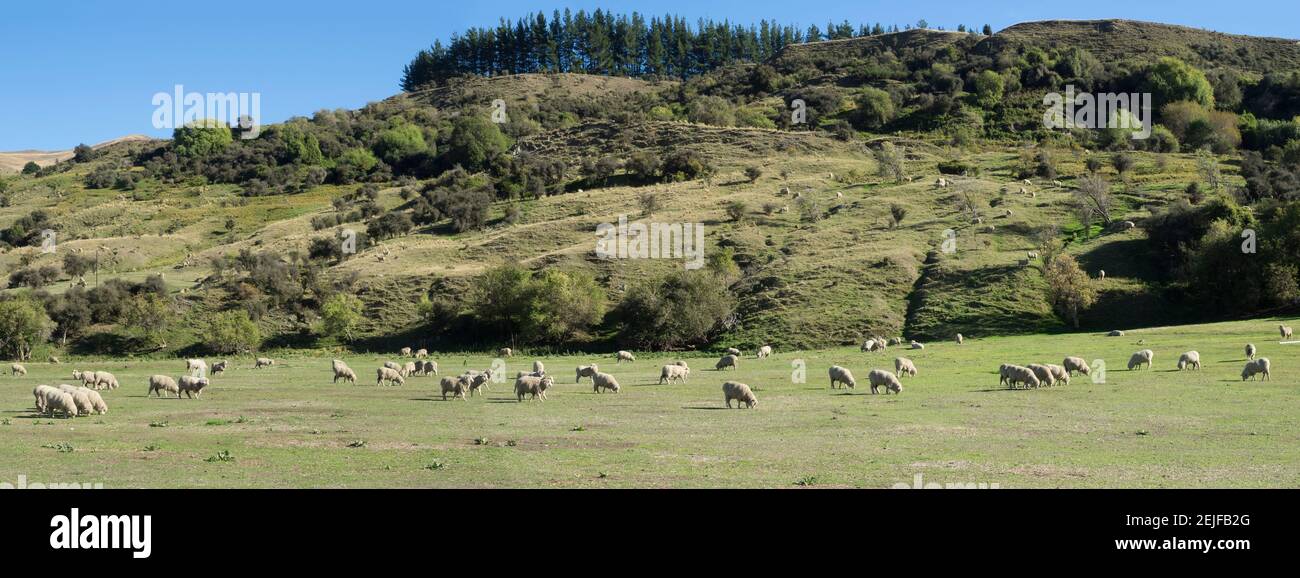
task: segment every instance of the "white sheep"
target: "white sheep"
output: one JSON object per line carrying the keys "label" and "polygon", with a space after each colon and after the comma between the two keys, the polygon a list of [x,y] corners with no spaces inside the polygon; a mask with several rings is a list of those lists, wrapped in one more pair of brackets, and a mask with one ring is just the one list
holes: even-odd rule
{"label": "white sheep", "polygon": [[80,388],[65,384],[60,384],[57,389],[71,396],[77,409],[78,415],[89,415],[94,412],[94,407],[89,396],[84,393]]}
{"label": "white sheep", "polygon": [[1099,270],[1098,277],[1099,279],[1103,279],[1103,281],[1106,277],[1106,271],[1104,270]]}
{"label": "white sheep", "polygon": [[274,360],[269,358],[260,357],[255,360],[255,368],[260,368],[273,366],[276,362]]}
{"label": "white sheep", "polygon": [[685,382],[689,375],[689,368],[684,367],[672,364],[662,366],[659,384],[669,383],[676,381]]}
{"label": "white sheep", "polygon": [[833,366],[829,368],[828,373],[832,389],[838,389],[839,385],[844,385],[851,389],[855,389],[856,382],[850,370],[840,366]]}
{"label": "white sheep", "polygon": [[734,355],[738,357],[742,355],[742,352],[738,349],[733,347],[726,349],[725,353],[730,355]]}
{"label": "white sheep", "polygon": [[724,393],[724,401],[728,409],[731,408],[731,403],[733,400],[737,401],[737,409],[742,402],[746,407],[751,409],[757,406],[757,401],[751,388],[746,384],[729,381],[722,384],[722,389]]}
{"label": "white sheep", "polygon": [[112,373],[104,371],[96,371],[94,374],[94,389],[116,389],[120,386],[117,379]]}
{"label": "white sheep", "polygon": [[1270,374],[1271,368],[1271,363],[1268,358],[1260,357],[1246,364],[1242,372],[1242,380],[1244,381],[1249,378],[1253,378],[1257,375],[1262,375],[1262,380],[1271,380]]}
{"label": "white sheep", "polygon": [[52,388],[45,392],[45,400],[44,413],[52,417],[57,412],[62,412],[65,418],[71,418],[78,415],[78,409],[73,396],[65,392]]}
{"label": "white sheep", "polygon": [[37,385],[33,390],[36,408],[40,414],[45,414],[47,406],[47,397],[50,391],[57,391],[57,390],[48,385],[41,385]]}
{"label": "white sheep", "polygon": [[16,376],[20,375],[25,376],[27,372],[26,368],[22,365],[17,363],[11,364],[11,375]]}
{"label": "white sheep", "polygon": [[868,375],[872,393],[879,394],[879,387],[884,386],[886,390],[886,394],[891,391],[897,394],[902,392],[902,385],[900,380],[892,373],[883,370],[873,369]]}
{"label": "white sheep", "polygon": [[334,377],[333,382],[337,383],[339,379],[343,379],[355,385],[357,381],[357,377],[354,371],[343,361],[335,359],[333,362],[333,367]]}
{"label": "white sheep", "polygon": [[481,372],[475,371],[468,372],[463,375],[469,378],[470,396],[487,391],[487,384],[491,382],[492,374],[490,369]]}
{"label": "white sheep", "polygon": [[1293,336],[1293,331],[1292,327],[1287,326],[1283,325],[1279,325],[1279,330],[1283,339],[1291,339]]}
{"label": "white sheep", "polygon": [[404,385],[404,378],[398,371],[387,367],[377,368],[377,386],[381,385],[386,381],[391,385]]}
{"label": "white sheep", "polygon": [[178,385],[181,392],[185,394],[187,398],[195,398],[200,397],[203,389],[209,385],[209,380],[205,377],[187,376],[178,377]]}
{"label": "white sheep", "polygon": [[1055,386],[1055,378],[1052,371],[1047,365],[1039,364],[1030,364],[1026,367],[1033,372],[1034,376],[1038,379],[1041,386]]}
{"label": "white sheep", "polygon": [[[515,391],[519,402],[523,401],[525,395],[529,395],[531,400],[546,400],[545,392],[553,385],[553,378],[548,376],[546,377],[534,377],[524,376],[516,379],[515,386]],[[595,380],[595,376],[593,376],[593,381]]]}
{"label": "white sheep", "polygon": [[404,347],[399,350],[400,356],[405,357],[409,357],[413,349],[409,347]]}
{"label": "white sheep", "polygon": [[441,378],[440,382],[442,398],[445,402],[448,393],[452,393],[453,399],[457,397],[466,400],[466,394],[470,387],[472,376],[462,375],[455,377],[448,376]]}
{"label": "white sheep", "polygon": [[188,359],[186,362],[186,372],[191,375],[202,375],[206,374],[207,370],[206,362],[202,359]]}
{"label": "white sheep", "polygon": [[916,341],[910,341],[910,349],[915,350],[923,350],[925,345]]}
{"label": "white sheep", "polygon": [[596,363],[591,365],[581,366],[576,367],[576,376],[575,383],[580,383],[583,377],[588,377],[588,379],[600,371]]}
{"label": "white sheep", "polygon": [[1070,384],[1071,377],[1069,372],[1061,365],[1048,364],[1047,366],[1051,372],[1052,376],[1056,382],[1066,386]]}
{"label": "white sheep", "polygon": [[399,371],[403,377],[408,377],[414,375],[418,372],[417,364],[414,362],[406,362]]}
{"label": "white sheep", "polygon": [[545,367],[542,361],[537,360],[533,362],[533,372],[537,374],[544,375],[545,373]]}
{"label": "white sheep", "polygon": [[414,353],[414,356],[418,359],[424,359],[428,357],[428,353],[427,349],[421,348]]}
{"label": "white sheep", "polygon": [[1015,390],[1017,384],[1022,384],[1027,389],[1031,387],[1036,388],[1040,387],[1041,383],[1034,371],[1029,368],[1015,365],[1006,365],[1005,370],[1006,378],[1008,385]]}
{"label": "white sheep", "polygon": [[383,367],[397,371],[401,372],[402,365],[396,362],[390,361],[386,361],[383,363]]}
{"label": "white sheep", "polygon": [[1153,361],[1154,353],[1151,349],[1146,349],[1133,354],[1130,359],[1127,367],[1129,370],[1140,369],[1143,364],[1150,368]]}
{"label": "white sheep", "polygon": [[600,393],[604,390],[607,389],[615,393],[619,392],[621,388],[615,377],[607,373],[599,372],[592,376],[593,388],[593,392]]}
{"label": "white sheep", "polygon": [[149,378],[149,390],[147,395],[156,393],[159,397],[163,397],[164,392],[176,395],[179,400],[180,396],[180,390],[178,385],[174,379],[169,376],[163,375],[154,375]]}
{"label": "white sheep", "polygon": [[774,349],[769,345],[764,345],[758,349],[757,354],[757,358],[765,358],[772,355]]}
{"label": "white sheep", "polygon": [[635,361],[635,357],[631,352],[622,350],[616,353],[616,363],[620,363],[624,361],[633,362]]}
{"label": "white sheep", "polygon": [[715,365],[715,369],[720,371],[728,367],[738,370],[738,363],[739,359],[736,355],[728,354],[720,358],[720,359]]}
{"label": "white sheep", "polygon": [[498,357],[504,358],[508,358],[513,357],[513,349],[506,347],[508,348],[502,348],[498,350]]}
{"label": "white sheep", "polygon": [[899,357],[894,360],[895,369],[898,376],[900,378],[904,376],[915,377],[918,372],[913,361],[907,358]]}
{"label": "white sheep", "polygon": [[957,333],[955,339],[955,340],[958,345],[962,345],[964,342],[964,338],[962,334],[961,333]]}
{"label": "white sheep", "polygon": [[1249,361],[1255,359],[1257,352],[1256,346],[1253,344],[1247,344],[1245,347],[1245,353]]}
{"label": "white sheep", "polygon": [[1182,354],[1178,360],[1177,367],[1180,371],[1186,369],[1201,370],[1201,364],[1199,352],[1195,351],[1189,351]]}
{"label": "white sheep", "polygon": [[221,360],[221,361],[214,363],[212,367],[211,374],[214,375],[221,374],[225,372],[228,366],[228,360]]}
{"label": "white sheep", "polygon": [[96,391],[92,389],[81,387],[80,390],[89,398],[95,414],[104,415],[108,413],[108,406],[101,395]]}
{"label": "white sheep", "polygon": [[1071,374],[1077,372],[1086,375],[1090,375],[1090,367],[1084,359],[1079,357],[1066,357],[1063,361],[1063,367]]}

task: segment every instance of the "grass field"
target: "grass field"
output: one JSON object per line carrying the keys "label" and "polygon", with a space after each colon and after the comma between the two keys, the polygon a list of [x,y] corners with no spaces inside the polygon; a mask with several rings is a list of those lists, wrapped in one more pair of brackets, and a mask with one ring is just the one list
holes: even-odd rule
{"label": "grass field", "polygon": [[[714,357],[685,357],[694,371],[688,384],[655,386],[663,359],[644,356],[629,365],[591,357],[546,357],[543,361],[560,382],[544,403],[516,403],[509,383],[494,384],[485,396],[444,402],[435,392],[438,377],[411,377],[403,387],[376,387],[369,381],[385,356],[347,356],[363,384],[330,384],[329,356],[280,356],[275,367],[255,371],[250,359],[232,359],[234,367],[197,400],[146,398],[148,375],[181,373],[183,361],[71,360],[57,366],[32,363],[25,378],[0,377],[0,482],[101,482],[106,487],[851,487],[884,488],[922,476],[926,483],[989,483],[1004,487],[1294,487],[1300,484],[1300,424],[1294,418],[1300,399],[1295,367],[1300,366],[1300,345],[1281,345],[1272,319],[1131,331],[1116,339],[1091,333],[974,339],[963,344],[932,343],[924,351],[861,353],[854,348],[783,353],[758,361],[748,352],[738,371],[714,372]],[[31,391],[36,384],[68,382],[74,368],[112,370],[124,387],[106,393],[110,414],[66,420],[34,416]],[[997,366],[1001,363],[1059,363],[1066,354],[1106,360],[1105,383],[1079,376],[1066,387],[1011,391],[998,387]],[[871,368],[889,368],[898,354],[914,359],[921,371],[899,395],[871,395],[864,381]],[[595,360],[624,384],[620,394],[594,394],[589,385],[573,385],[572,367]],[[719,384],[731,378],[757,387],[758,409],[725,411]],[[1271,382],[1240,382],[1246,342],[1253,342],[1274,364]],[[492,364],[486,355],[435,355],[444,375]],[[832,364],[846,365],[863,383],[854,392],[829,390],[825,370]],[[1128,371],[1123,368],[1133,350],[1154,349],[1155,370]],[[1205,367],[1199,373],[1173,371],[1180,352],[1198,349]],[[510,373],[529,367],[533,358],[521,354],[506,362]],[[798,359],[807,366],[807,383],[794,383],[791,368]]]}

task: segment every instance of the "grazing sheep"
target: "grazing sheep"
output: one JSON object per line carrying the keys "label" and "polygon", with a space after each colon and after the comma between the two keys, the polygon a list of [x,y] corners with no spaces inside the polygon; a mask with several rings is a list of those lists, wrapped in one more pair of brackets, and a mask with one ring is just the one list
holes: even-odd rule
{"label": "grazing sheep", "polygon": [[888,340],[888,345],[894,346],[901,345],[905,340],[901,337],[893,337]]}
{"label": "grazing sheep", "polygon": [[78,389],[83,392],[89,399],[93,409],[93,413],[104,415],[108,413],[108,406],[100,394],[92,389],[82,387]]}
{"label": "grazing sheep", "polygon": [[873,394],[879,394],[879,386],[884,386],[886,390],[887,395],[890,390],[897,394],[902,392],[902,385],[900,380],[892,373],[883,370],[873,369],[868,375],[871,390]]}
{"label": "grazing sheep", "polygon": [[104,371],[96,371],[94,374],[94,389],[116,389],[120,386],[117,379],[112,373]]}
{"label": "grazing sheep", "polygon": [[679,367],[689,368],[688,363],[683,360],[679,360],[674,362],[674,365],[681,366]]}
{"label": "grazing sheep", "polygon": [[453,399],[457,397],[466,400],[466,392],[470,389],[470,385],[472,381],[472,376],[463,375],[456,377],[442,377],[440,381],[442,398],[445,402],[448,393],[452,393]]}
{"label": "grazing sheep", "polygon": [[95,371],[76,371],[74,370],[72,374],[74,380],[80,380],[84,386],[93,387],[96,381]]}
{"label": "grazing sheep", "polygon": [[513,350],[510,348],[502,348],[497,351],[498,357],[507,358],[513,357]]}
{"label": "grazing sheep", "polygon": [[185,362],[187,363],[186,372],[191,375],[204,375],[207,371],[207,367],[206,362],[202,359],[189,359]]}
{"label": "grazing sheep", "polygon": [[163,397],[163,393],[175,394],[179,400],[180,396],[180,388],[174,379],[169,376],[163,375],[154,375],[149,378],[149,391],[147,395],[156,393],[159,397]]}
{"label": "grazing sheep", "polygon": [[1257,350],[1254,344],[1247,344],[1245,347],[1245,353],[1249,361],[1255,359],[1257,354]]}
{"label": "grazing sheep", "polygon": [[865,341],[859,351],[868,352],[883,352],[887,350],[887,341],[881,338],[870,338]]}
{"label": "grazing sheep", "polygon": [[57,390],[72,396],[78,415],[89,415],[94,411],[94,407],[89,397],[80,388],[65,384],[57,386]]}
{"label": "grazing sheep", "polygon": [[397,371],[401,371],[402,366],[396,362],[390,361],[386,361],[383,363],[383,367]]}
{"label": "grazing sheep", "polygon": [[851,389],[855,389],[856,382],[851,372],[846,368],[839,366],[832,366],[828,372],[832,389],[837,389],[841,383]]}
{"label": "grazing sheep", "polygon": [[1279,325],[1279,330],[1283,339],[1291,339],[1293,336],[1293,331],[1292,327],[1285,326],[1283,325]]}
{"label": "grazing sheep", "polygon": [[722,370],[727,367],[731,367],[738,370],[738,361],[739,359],[736,355],[728,354],[722,357],[715,365],[715,370]]}
{"label": "grazing sheep", "polygon": [[[27,371],[23,365],[17,363],[11,364],[11,375],[16,376],[20,375],[25,376],[27,373]],[[78,378],[78,376],[74,376],[74,379]]]}
{"label": "grazing sheep", "polygon": [[255,368],[260,368],[273,366],[275,363],[274,359],[260,357],[255,360]]}
{"label": "grazing sheep", "polygon": [[1016,366],[1009,364],[1004,364],[1006,363],[1000,365],[999,373],[1000,377],[999,385],[1008,384],[1010,377],[1010,369]]}
{"label": "grazing sheep", "polygon": [[1104,270],[1099,270],[1098,277],[1099,279],[1103,279],[1103,281],[1106,277],[1106,271]]}
{"label": "grazing sheep", "polygon": [[590,365],[576,367],[576,376],[575,383],[580,383],[583,377],[591,377],[600,371],[599,370],[598,366],[594,364]]}
{"label": "grazing sheep", "polygon": [[1069,372],[1062,365],[1056,365],[1050,364],[1045,367],[1048,367],[1055,382],[1068,386],[1070,383],[1071,377]]}
{"label": "grazing sheep", "polygon": [[1113,330],[1107,334],[1107,336],[1112,337],[1121,337],[1125,336],[1125,332],[1124,332],[1120,330]]}
{"label": "grazing sheep", "polygon": [[745,404],[747,408],[751,409],[757,406],[757,401],[750,386],[742,383],[728,381],[721,386],[724,393],[724,401],[728,409],[731,408],[732,399],[737,401],[737,408],[740,408],[741,403]]}
{"label": "grazing sheep", "polygon": [[402,347],[399,352],[401,357],[408,357],[411,355],[412,349],[409,347]]}
{"label": "grazing sheep", "polygon": [[404,377],[397,371],[387,367],[382,367],[377,369],[377,386],[382,385],[386,380],[391,385],[404,385]]}
{"label": "grazing sheep", "polygon": [[1063,361],[1064,368],[1071,374],[1077,372],[1086,375],[1090,375],[1090,367],[1084,359],[1079,357],[1066,357]]}
{"label": "grazing sheep", "polygon": [[635,362],[635,357],[631,352],[627,351],[618,351],[616,354],[616,363],[620,363],[624,361]]}
{"label": "grazing sheep", "polygon": [[52,364],[61,364],[61,362],[58,357],[51,355],[48,358],[48,362]]}
{"label": "grazing sheep", "polygon": [[860,348],[860,352],[871,352],[876,350],[876,344],[874,339],[868,339],[863,342]]}
{"label": "grazing sheep", "polygon": [[203,389],[209,385],[209,380],[205,377],[181,376],[178,380],[178,385],[181,392],[185,394],[187,398],[195,398],[200,397]]}
{"label": "grazing sheep", "polygon": [[1201,364],[1199,352],[1195,351],[1189,351],[1182,354],[1179,359],[1177,366],[1179,370],[1189,369],[1200,370],[1201,368]]}
{"label": "grazing sheep", "polygon": [[339,379],[343,379],[355,385],[357,381],[357,377],[354,371],[343,361],[335,359],[332,364],[334,375],[333,383],[337,383]]}
{"label": "grazing sheep", "polygon": [[[403,377],[408,377],[414,375],[418,372],[418,368],[416,362],[408,362],[403,365],[403,367],[399,370]],[[418,366],[422,368],[422,365]]]}
{"label": "grazing sheep", "polygon": [[213,375],[221,374],[225,372],[228,366],[228,360],[223,360],[213,364],[211,372],[212,376]]}
{"label": "grazing sheep", "polygon": [[910,341],[910,349],[915,350],[924,350],[924,344],[915,341]]}
{"label": "grazing sheep", "polygon": [[78,409],[73,396],[65,392],[52,388],[45,392],[45,408],[43,412],[51,417],[57,412],[62,412],[65,418],[71,418],[78,415]]}
{"label": "grazing sheep", "polygon": [[1029,364],[1027,367],[1039,381],[1041,386],[1055,386],[1055,379],[1053,374],[1049,367],[1041,364]]}
{"label": "grazing sheep", "polygon": [[961,333],[957,333],[955,338],[956,342],[958,345],[962,345],[964,342],[964,338],[962,334]]}
{"label": "grazing sheep", "polygon": [[414,356],[418,359],[423,359],[428,357],[428,353],[427,349],[421,348],[415,352]]}
{"label": "grazing sheep", "polygon": [[491,380],[491,369],[482,372],[472,371],[463,375],[469,379],[470,396],[475,395],[487,390],[487,385]]}
{"label": "grazing sheep", "polygon": [[593,391],[600,394],[605,388],[615,393],[619,392],[621,388],[615,377],[606,373],[597,373],[592,376],[593,387]]}
{"label": "grazing sheep", "polygon": [[661,376],[658,384],[670,383],[676,381],[685,382],[689,375],[689,368],[680,366],[673,364],[668,365],[664,365],[661,370]]}
{"label": "grazing sheep", "polygon": [[904,376],[915,377],[918,372],[913,361],[907,358],[899,357],[894,360],[896,372],[899,378]]}
{"label": "grazing sheep", "polygon": [[1017,384],[1022,384],[1027,389],[1031,387],[1036,388],[1040,387],[1041,383],[1034,371],[1029,368],[1015,365],[1007,365],[1005,369],[1007,383],[1012,389],[1016,388]]}
{"label": "grazing sheep", "polygon": [[1147,349],[1134,353],[1131,357],[1128,363],[1127,367],[1129,370],[1140,369],[1142,365],[1146,364],[1149,369],[1153,361],[1154,353],[1152,350]]}
{"label": "grazing sheep", "polygon": [[725,353],[730,355],[741,356],[742,352],[738,349],[733,347],[726,349]]}
{"label": "grazing sheep", "polygon": [[36,408],[40,414],[45,414],[47,406],[47,397],[51,391],[58,391],[55,389],[48,385],[38,385],[33,390]]}
{"label": "grazing sheep", "polygon": [[438,375],[439,371],[438,365],[435,361],[427,360],[423,362],[421,370],[424,375]]}
{"label": "grazing sheep", "polygon": [[542,361],[537,360],[533,362],[533,372],[537,374],[544,375],[545,373],[545,367]]}
{"label": "grazing sheep", "polygon": [[759,348],[757,352],[757,358],[765,358],[773,354],[773,350],[770,345],[766,345]]}
{"label": "grazing sheep", "polygon": [[1261,357],[1247,363],[1244,368],[1241,375],[1243,381],[1256,376],[1262,374],[1264,380],[1271,380],[1270,374],[1271,368],[1271,363],[1268,358]]}
{"label": "grazing sheep", "polygon": [[[546,401],[545,391],[553,385],[553,378],[549,377],[534,377],[524,376],[516,379],[515,386],[515,391],[519,402],[523,401],[525,395],[529,395],[531,402],[540,399]],[[596,377],[593,376],[593,383]]]}

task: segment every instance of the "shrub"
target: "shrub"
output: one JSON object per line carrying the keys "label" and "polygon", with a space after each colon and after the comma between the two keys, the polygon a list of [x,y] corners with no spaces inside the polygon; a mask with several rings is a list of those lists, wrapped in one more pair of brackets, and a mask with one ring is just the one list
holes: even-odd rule
{"label": "shrub", "polygon": [[668,156],[663,165],[663,172],[666,179],[673,181],[681,181],[692,180],[708,176],[713,173],[713,167],[701,153],[692,149],[681,149]]}
{"label": "shrub", "polygon": [[205,347],[214,354],[234,354],[255,351],[261,343],[261,335],[258,327],[246,312],[235,310],[223,312],[212,313],[203,321],[201,334]]}
{"label": "shrub", "polygon": [[706,345],[713,334],[723,327],[734,311],[734,300],[728,292],[725,283],[709,270],[680,271],[632,287],[618,306],[617,313],[620,320],[619,341],[636,347],[659,349]]}
{"label": "shrub", "polygon": [[355,330],[362,318],[362,302],[352,294],[336,293],[326,300],[321,309],[318,332],[324,335],[347,340],[353,340]]}
{"label": "shrub", "polygon": [[234,141],[230,128],[219,121],[210,118],[190,123],[173,131],[173,144],[178,155],[201,158],[210,156],[222,151]]}

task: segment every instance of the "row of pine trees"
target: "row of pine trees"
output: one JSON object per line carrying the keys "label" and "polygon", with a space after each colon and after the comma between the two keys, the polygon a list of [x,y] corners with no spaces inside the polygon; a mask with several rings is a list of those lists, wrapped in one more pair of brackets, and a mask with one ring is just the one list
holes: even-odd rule
{"label": "row of pine trees", "polygon": [[[420,51],[404,71],[401,87],[408,91],[439,80],[462,74],[489,76],[506,74],[571,72],[636,77],[651,75],[685,78],[737,61],[763,61],[789,44],[883,34],[900,30],[896,24],[888,29],[877,22],[874,26],[828,23],[825,29],[813,25],[806,30],[765,20],[749,27],[701,19],[693,26],[680,16],[646,17],[636,12],[628,16],[598,9],[593,12],[555,11],[549,19],[541,12],[510,22],[503,18],[496,28],[474,28],[452,37],[447,47],[439,40],[429,49]],[[923,20],[917,26],[928,27]]]}

